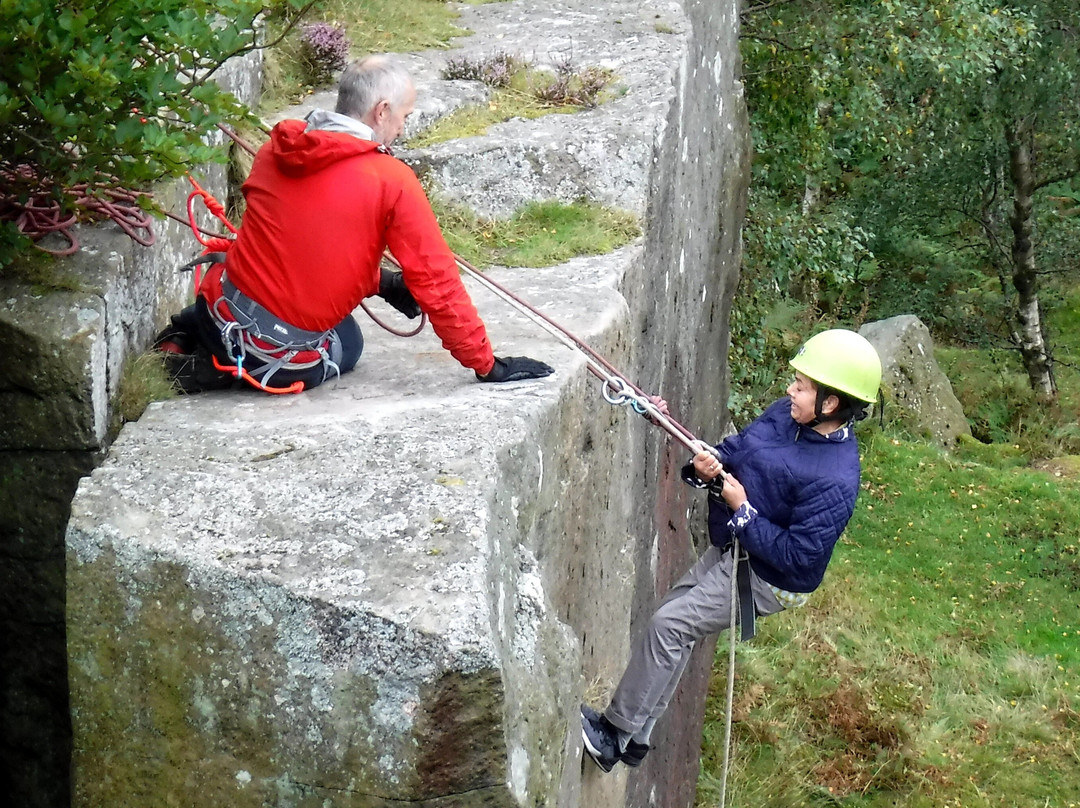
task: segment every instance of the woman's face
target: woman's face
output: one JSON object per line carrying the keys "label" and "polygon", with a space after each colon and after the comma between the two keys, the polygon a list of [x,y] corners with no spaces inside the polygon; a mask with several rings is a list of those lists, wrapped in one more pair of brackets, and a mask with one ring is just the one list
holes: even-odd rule
{"label": "woman's face", "polygon": [[801,373],[796,372],[794,381],[789,386],[786,391],[791,401],[791,416],[797,423],[805,425],[811,423],[815,418],[815,409],[817,393],[816,383]]}

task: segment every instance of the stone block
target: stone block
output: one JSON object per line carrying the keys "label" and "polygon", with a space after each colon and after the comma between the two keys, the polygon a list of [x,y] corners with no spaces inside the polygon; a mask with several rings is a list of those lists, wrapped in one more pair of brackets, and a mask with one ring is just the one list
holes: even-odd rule
{"label": "stone block", "polygon": [[[710,655],[704,646],[655,737],[660,747],[639,771],[604,775],[582,759],[577,708],[587,686],[620,675],[633,630],[692,560],[704,530],[704,502],[677,479],[686,452],[630,412],[605,405],[583,359],[480,290],[470,287],[498,354],[534,356],[555,365],[556,375],[535,384],[480,385],[454,362],[429,332],[404,343],[365,325],[366,351],[354,373],[295,398],[263,397],[249,391],[209,394],[165,402],[125,427],[105,462],[80,484],[67,534],[68,631],[74,746],[74,806],[204,804],[303,806],[505,806],[692,806]],[[480,41],[543,54],[589,40],[589,61],[608,53],[630,88],[616,108],[543,122],[538,137],[517,120],[499,128],[503,181],[467,164],[449,189],[473,204],[505,185],[504,205],[550,193],[593,198],[647,214],[641,242],[613,253],[543,269],[493,271],[494,277],[591,343],[645,389],[668,398],[676,417],[708,438],[719,437],[725,424],[727,319],[737,274],[750,149],[737,67],[737,3],[659,3],[520,0],[467,8],[465,22]]]}
{"label": "stone block", "polygon": [[886,394],[886,417],[892,407],[899,411],[898,418],[917,434],[929,437],[944,447],[953,446],[961,435],[972,435],[960,402],[953,392],[950,381],[940,369],[933,354],[933,342],[927,327],[915,315],[901,315],[885,320],[866,324],[858,331],[873,344],[882,360],[884,389]]}

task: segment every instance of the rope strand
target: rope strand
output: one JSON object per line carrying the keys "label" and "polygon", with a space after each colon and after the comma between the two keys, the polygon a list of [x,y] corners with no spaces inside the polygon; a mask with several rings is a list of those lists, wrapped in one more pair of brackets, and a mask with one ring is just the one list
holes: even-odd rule
{"label": "rope strand", "polygon": [[632,405],[637,412],[650,419],[696,455],[705,446],[691,432],[668,415],[662,412],[652,400],[588,344],[503,286],[482,273],[462,258],[455,256],[460,268],[506,302],[554,336],[565,345],[584,354],[587,367],[594,375],[605,383],[605,389],[614,389],[616,395],[626,397],[625,401],[608,401],[612,403]]}
{"label": "rope strand", "polygon": [[720,792],[718,808],[725,808],[727,784],[730,765],[730,752],[732,725],[736,652],[737,638],[735,632],[738,607],[738,588],[736,584],[739,559],[741,549],[738,539],[733,539],[732,556],[729,637],[729,653],[726,695],[726,711]]}

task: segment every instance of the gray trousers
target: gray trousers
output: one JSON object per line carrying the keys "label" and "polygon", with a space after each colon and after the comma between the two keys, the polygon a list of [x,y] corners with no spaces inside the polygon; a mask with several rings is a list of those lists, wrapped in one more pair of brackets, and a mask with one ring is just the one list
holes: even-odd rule
{"label": "gray trousers", "polygon": [[[666,709],[690,658],[695,642],[708,635],[718,633],[729,627],[732,591],[731,554],[711,545],[693,567],[671,589],[652,616],[644,632],[635,642],[629,662],[604,716],[611,724],[641,743],[647,743],[653,726]],[[751,581],[757,615],[762,616],[778,612],[783,609],[768,585],[751,571]]]}

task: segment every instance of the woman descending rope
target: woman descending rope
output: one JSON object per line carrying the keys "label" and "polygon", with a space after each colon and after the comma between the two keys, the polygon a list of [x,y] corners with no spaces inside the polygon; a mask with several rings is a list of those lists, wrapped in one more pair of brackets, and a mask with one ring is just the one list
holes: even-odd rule
{"label": "woman descending rope", "polygon": [[712,448],[703,443],[681,473],[688,484],[708,491],[710,548],[665,597],[632,649],[631,659],[604,713],[581,706],[584,748],[602,770],[608,772],[619,762],[637,767],[649,749],[652,731],[669,703],[697,640],[735,624],[733,598],[738,601],[743,640],[753,635],[753,618],[804,605],[822,580],[834,546],[852,514],[859,486],[860,466],[853,425],[876,398],[881,379],[881,362],[871,343],[852,331],[839,329],[822,332],[809,339],[790,363],[796,374],[785,398],[775,402],[745,429]]}

